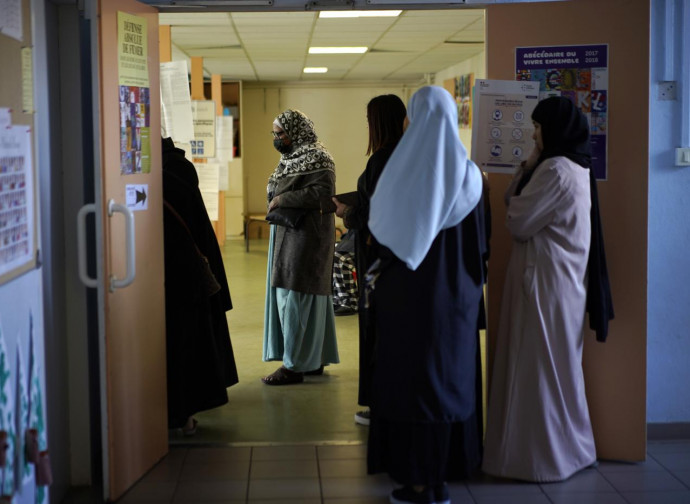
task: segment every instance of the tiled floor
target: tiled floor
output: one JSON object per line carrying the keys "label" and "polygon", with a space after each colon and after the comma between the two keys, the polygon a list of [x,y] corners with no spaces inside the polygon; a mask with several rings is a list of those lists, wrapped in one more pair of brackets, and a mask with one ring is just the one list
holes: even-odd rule
{"label": "tiled floor", "polygon": [[[162,503],[199,504],[371,504],[388,502],[388,494],[396,486],[386,475],[366,476],[365,445],[304,445],[203,447],[177,447],[117,503],[124,504]],[[485,478],[450,484],[452,504],[690,504],[690,441],[655,441],[648,444],[647,462],[632,464],[601,462],[596,469],[588,469],[561,483],[531,484]]]}

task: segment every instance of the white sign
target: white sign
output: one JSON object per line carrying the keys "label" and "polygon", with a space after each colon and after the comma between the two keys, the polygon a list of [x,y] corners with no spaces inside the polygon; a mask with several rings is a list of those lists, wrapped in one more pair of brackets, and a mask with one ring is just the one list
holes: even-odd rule
{"label": "white sign", "polygon": [[148,184],[126,184],[126,206],[134,211],[148,210],[148,192],[149,194]]}
{"label": "white sign", "polygon": [[531,115],[539,100],[539,83],[524,81],[477,80],[475,86],[475,100],[473,117],[472,156],[473,160],[482,170],[487,172],[512,174],[529,155],[535,145],[532,137],[533,129]]}
{"label": "white sign", "polygon": [[187,62],[183,60],[160,64],[160,75],[162,126],[166,137],[171,137],[174,142],[188,143],[194,139],[194,130],[188,77]]}
{"label": "white sign", "polygon": [[215,147],[216,123],[215,102],[210,100],[198,101],[196,100],[192,102],[192,113],[194,125],[194,138],[191,142],[192,152],[192,157],[197,158],[210,158],[215,157]]}
{"label": "white sign", "polygon": [[199,187],[210,221],[217,221],[219,213],[219,165],[216,163],[195,163],[195,167],[199,178]]}

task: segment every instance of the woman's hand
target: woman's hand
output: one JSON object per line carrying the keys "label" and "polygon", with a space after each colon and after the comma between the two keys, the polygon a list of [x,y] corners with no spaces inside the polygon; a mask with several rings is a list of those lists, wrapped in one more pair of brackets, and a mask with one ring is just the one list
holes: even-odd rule
{"label": "woman's hand", "polygon": [[279,206],[280,202],[280,196],[275,196],[270,202],[268,208],[269,213],[272,209],[273,209]]}
{"label": "woman's hand", "polygon": [[336,207],[335,213],[337,217],[343,218],[346,210],[348,209],[348,206],[343,203],[340,202],[337,198],[333,197],[332,196],[332,200]]}
{"label": "woman's hand", "polygon": [[524,168],[529,171],[535,168],[537,164],[539,158],[541,154],[541,150],[540,150],[535,143],[535,146],[527,159],[524,163]]}

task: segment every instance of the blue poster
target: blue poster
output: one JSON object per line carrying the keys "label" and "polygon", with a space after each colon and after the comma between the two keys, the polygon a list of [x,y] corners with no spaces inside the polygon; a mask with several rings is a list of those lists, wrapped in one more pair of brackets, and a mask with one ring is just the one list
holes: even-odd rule
{"label": "blue poster", "polygon": [[550,96],[568,96],[586,116],[590,125],[592,152],[592,168],[597,179],[607,180],[608,80],[608,44],[594,45],[526,47],[516,49],[516,80],[538,81],[540,85],[540,100]]}

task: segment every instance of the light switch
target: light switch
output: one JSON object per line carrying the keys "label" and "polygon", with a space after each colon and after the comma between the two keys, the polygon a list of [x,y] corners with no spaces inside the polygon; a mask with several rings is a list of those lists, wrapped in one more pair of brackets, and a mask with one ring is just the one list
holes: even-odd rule
{"label": "light switch", "polygon": [[676,148],[676,166],[690,166],[690,148]]}

